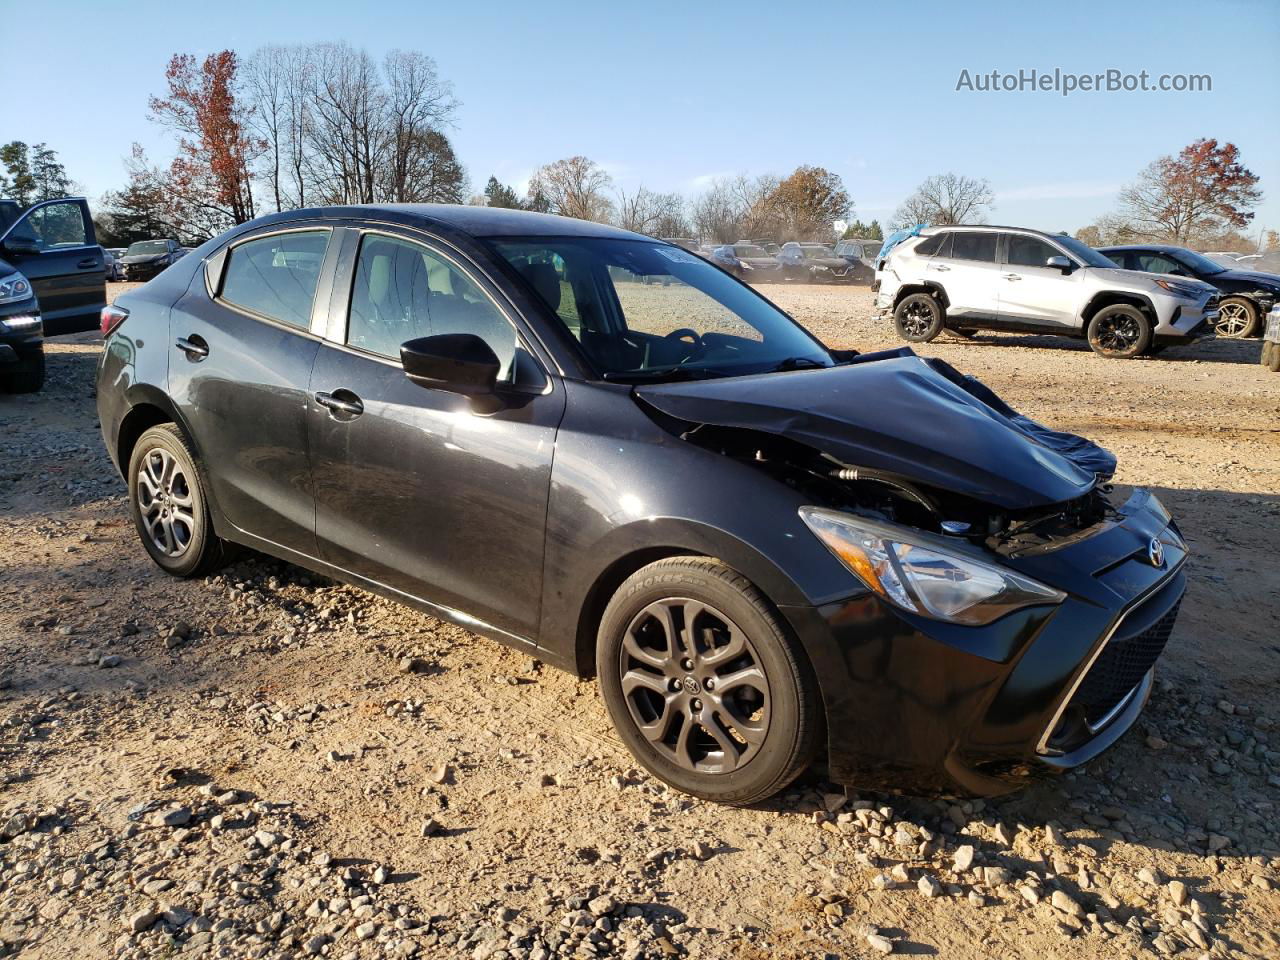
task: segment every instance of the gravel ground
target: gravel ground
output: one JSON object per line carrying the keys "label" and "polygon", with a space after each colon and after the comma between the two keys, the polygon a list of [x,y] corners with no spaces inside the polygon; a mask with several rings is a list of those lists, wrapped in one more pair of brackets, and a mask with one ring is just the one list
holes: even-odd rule
{"label": "gravel ground", "polygon": [[[1280,518],[1280,380],[1257,365],[1257,341],[1176,348],[1153,360],[1105,362],[1078,344],[1044,338],[984,335],[970,342],[945,337],[918,349],[978,375],[1024,413],[1104,442],[1120,455],[1119,483],[1153,485],[1178,516],[1195,550],[1188,596],[1144,719],[1116,748],[1081,772],[992,803],[839,792],[815,771],[773,803],[745,811],[712,806],[670,791],[636,768],[611,732],[595,688],[457,628],[275,561],[251,557],[204,581],[169,580],[147,561],[126,514],[122,485],[101,449],[91,391],[98,344],[86,335],[49,344],[49,387],[37,396],[0,397],[0,696],[0,955],[51,957],[572,957],[873,957],[887,952],[961,958],[1275,957],[1280,954],[1280,712],[1274,695],[1280,668],[1280,572],[1273,556]],[[865,289],[770,287],[765,291],[830,344],[867,350],[896,345],[888,322],[872,318]]]}

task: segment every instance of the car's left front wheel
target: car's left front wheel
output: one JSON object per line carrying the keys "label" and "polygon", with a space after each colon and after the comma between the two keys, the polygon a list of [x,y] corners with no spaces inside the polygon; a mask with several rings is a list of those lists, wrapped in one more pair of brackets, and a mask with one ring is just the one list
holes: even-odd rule
{"label": "car's left front wheel", "polygon": [[155,562],[168,573],[181,577],[203,576],[225,563],[229,555],[229,546],[214,534],[206,495],[193,452],[179,429],[173,424],[160,424],[145,431],[135,444],[128,466],[129,501],[136,528],[144,547]]}

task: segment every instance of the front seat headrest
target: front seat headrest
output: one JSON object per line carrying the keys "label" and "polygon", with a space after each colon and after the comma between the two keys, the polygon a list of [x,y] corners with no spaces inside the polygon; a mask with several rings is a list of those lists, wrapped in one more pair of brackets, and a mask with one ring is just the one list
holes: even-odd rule
{"label": "front seat headrest", "polygon": [[550,307],[553,312],[558,311],[561,301],[561,285],[559,273],[552,264],[544,263],[530,263],[522,266],[520,272],[538,294]]}

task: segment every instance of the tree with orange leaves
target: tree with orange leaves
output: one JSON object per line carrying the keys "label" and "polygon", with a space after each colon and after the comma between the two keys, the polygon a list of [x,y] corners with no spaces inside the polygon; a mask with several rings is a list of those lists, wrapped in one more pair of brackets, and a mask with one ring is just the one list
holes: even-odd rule
{"label": "tree with orange leaves", "polygon": [[207,56],[200,64],[191,54],[175,54],[166,69],[168,97],[152,97],[149,104],[153,119],[179,133],[179,152],[169,168],[169,186],[183,219],[197,232],[217,233],[226,227],[248,221],[255,217],[251,165],[266,146],[248,133],[246,112],[236,95],[238,61],[234,51],[226,50]]}

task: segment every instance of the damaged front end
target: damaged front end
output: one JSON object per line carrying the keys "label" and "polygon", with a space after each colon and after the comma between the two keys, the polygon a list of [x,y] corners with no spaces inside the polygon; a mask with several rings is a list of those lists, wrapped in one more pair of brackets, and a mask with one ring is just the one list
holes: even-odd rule
{"label": "damaged front end", "polygon": [[862,356],[838,367],[794,373],[639,387],[638,399],[668,430],[700,446],[753,465],[802,493],[812,502],[933,533],[967,539],[1005,557],[1050,550],[1085,537],[1114,516],[1109,482],[1116,458],[1086,439],[1046,428],[1013,410],[981,383],[936,360],[924,359],[907,348]]}
{"label": "damaged front end", "polygon": [[806,648],[824,688],[831,777],[838,782],[914,791],[948,790],[988,795],[1014,790],[1032,777],[1075,768],[1109,747],[1134,723],[1151,688],[1154,665],[1169,635],[1186,582],[1181,568],[1188,552],[1174,522],[1152,494],[1139,490],[1119,504],[1108,484],[1116,465],[1113,455],[1080,437],[1052,430],[1019,414],[977,381],[907,349],[855,358],[832,368],[635,387],[636,400],[667,432],[765,473],[797,492],[801,519],[864,588],[779,609]]}

